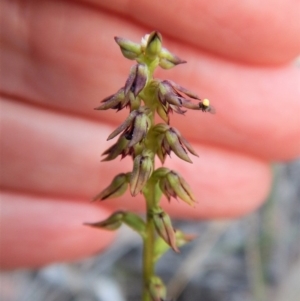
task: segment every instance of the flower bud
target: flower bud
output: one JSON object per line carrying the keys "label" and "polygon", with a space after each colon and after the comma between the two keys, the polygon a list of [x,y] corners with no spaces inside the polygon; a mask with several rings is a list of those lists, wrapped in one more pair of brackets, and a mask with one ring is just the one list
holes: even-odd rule
{"label": "flower bud", "polygon": [[133,170],[131,174],[130,183],[130,191],[132,196],[136,196],[143,188],[147,182],[151,175],[153,171],[153,162],[152,157],[151,155],[146,153],[146,154],[143,153],[135,157],[134,162]]}
{"label": "flower bud", "polygon": [[173,54],[166,49],[164,48],[162,48],[160,52],[160,57],[159,66],[164,69],[169,69],[179,64],[186,63],[186,61],[182,60],[177,56]]}
{"label": "flower bud", "polygon": [[170,217],[160,208],[154,208],[152,212],[154,224],[157,232],[160,237],[164,239],[164,240],[175,252],[179,252],[179,250],[176,245],[175,231],[174,230],[171,221]]}
{"label": "flower bud", "polygon": [[135,43],[127,39],[119,37],[115,37],[116,44],[117,43],[120,47],[121,51],[124,57],[128,59],[133,60],[135,59],[142,53],[140,44]]}
{"label": "flower bud", "polygon": [[155,31],[153,31],[148,37],[145,52],[146,56],[150,58],[150,59],[154,59],[160,54],[162,47],[162,37],[160,33]]}
{"label": "flower bud", "polygon": [[162,281],[159,277],[156,276],[152,276],[148,285],[149,292],[151,299],[151,301],[164,301],[166,297],[166,289]]}
{"label": "flower bud", "polygon": [[94,223],[84,223],[84,224],[92,227],[104,229],[109,230],[115,230],[119,228],[122,224],[124,213],[123,211],[117,211],[114,213],[106,219],[102,221]]}
{"label": "flower bud", "polygon": [[126,192],[128,186],[129,178],[130,173],[124,174],[126,173],[121,173],[114,177],[114,178],[111,184],[101,192],[95,196],[91,201],[102,200],[118,197],[122,195]]}

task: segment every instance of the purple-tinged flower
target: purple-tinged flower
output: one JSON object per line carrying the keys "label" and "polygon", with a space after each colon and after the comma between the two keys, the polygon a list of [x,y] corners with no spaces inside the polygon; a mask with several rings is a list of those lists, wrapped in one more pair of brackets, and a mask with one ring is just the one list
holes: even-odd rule
{"label": "purple-tinged flower", "polygon": [[130,140],[128,147],[131,147],[140,142],[146,135],[150,127],[151,123],[149,118],[148,115],[150,113],[150,109],[146,107],[142,107],[137,110],[132,111],[124,122],[115,130],[110,134],[107,140],[109,140],[115,137],[119,134],[123,132],[125,137]]}
{"label": "purple-tinged flower", "polygon": [[179,114],[183,114],[187,111],[182,109],[183,108],[198,110],[201,110],[199,103],[193,103],[189,98],[200,100],[198,96],[194,93],[183,87],[169,80],[165,80],[161,81],[156,81],[157,85],[156,94],[159,103],[157,107],[157,112],[162,119],[169,124],[169,113],[175,112]]}
{"label": "purple-tinged flower", "polygon": [[187,108],[192,109],[199,109],[199,106],[195,104],[193,108],[192,104],[189,99],[187,99],[183,96],[185,95],[191,98],[195,99],[200,100],[200,99],[196,94],[181,86],[169,80],[164,80],[159,83],[158,87],[157,96],[160,102],[165,105],[168,104],[180,107],[183,106],[185,107],[187,104]]}
{"label": "purple-tinged flower", "polygon": [[179,250],[176,244],[176,240],[175,233],[174,229],[172,225],[171,220],[168,214],[163,211],[162,208],[154,208],[156,209],[152,209],[151,215],[152,214],[155,227],[158,234],[175,252],[179,253]]}
{"label": "purple-tinged flower", "polygon": [[178,130],[172,127],[170,127],[168,131],[166,131],[165,135],[165,139],[173,152],[180,158],[188,162],[193,163],[187,154],[186,148],[192,155],[198,156],[196,152],[194,150],[189,142],[183,137],[182,136]]}
{"label": "purple-tinged flower", "polygon": [[132,196],[136,196],[137,194],[141,192],[151,175],[153,171],[153,155],[150,151],[146,151],[141,154],[136,156],[134,160],[133,170],[131,174],[130,183],[130,191]]}
{"label": "purple-tinged flower", "polygon": [[132,147],[128,147],[130,140],[124,134],[122,135],[121,135],[116,143],[111,146],[101,154],[104,155],[108,155],[101,161],[109,161],[114,159],[120,155],[122,159],[126,157],[128,155],[133,155],[134,153],[134,148]]}
{"label": "purple-tinged flower", "polygon": [[181,134],[178,130],[165,124],[159,124],[153,127],[153,131],[158,133],[157,139],[158,143],[157,154],[163,165],[165,161],[166,155],[170,155],[172,150],[179,158],[188,162],[192,163],[192,162],[187,153],[187,149],[192,155],[198,156],[194,149],[193,149],[191,145]]}
{"label": "purple-tinged flower", "polygon": [[143,64],[137,64],[133,66],[132,65],[129,76],[125,84],[124,91],[125,95],[126,95],[131,91],[136,98],[139,93],[140,93],[145,86],[147,82],[148,78],[148,73],[147,66]]}
{"label": "purple-tinged flower", "polygon": [[160,178],[159,183],[160,188],[163,193],[167,198],[170,202],[171,197],[175,198],[176,199],[178,197],[188,204],[193,206],[196,201],[193,193],[189,185],[188,184],[181,175],[175,172],[170,170],[169,172],[164,175]]}
{"label": "purple-tinged flower", "polygon": [[124,107],[128,107],[129,106],[131,111],[135,109],[139,108],[141,102],[139,96],[135,97],[133,93],[131,92],[125,95],[124,88],[120,88],[115,94],[109,96],[102,100],[102,104],[94,109],[97,110],[102,110],[115,109],[118,111],[122,110]]}

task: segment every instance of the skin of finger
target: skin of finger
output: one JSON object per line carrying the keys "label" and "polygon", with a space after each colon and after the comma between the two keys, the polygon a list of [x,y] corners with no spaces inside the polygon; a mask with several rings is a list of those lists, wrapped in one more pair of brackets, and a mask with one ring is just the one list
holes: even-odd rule
{"label": "skin of finger", "polygon": [[[111,37],[118,33],[124,36],[140,38],[144,33],[141,29],[121,19],[88,9],[79,10],[75,5],[67,13],[65,4],[56,5],[47,3],[48,7],[41,3],[36,13],[33,6],[30,16],[30,26],[25,22],[16,22],[5,27],[12,29],[3,39],[11,41],[4,47],[3,76],[3,90],[8,93],[14,93],[30,101],[96,118],[100,115],[90,109],[98,104],[100,99],[117,90],[125,82],[131,62],[125,62]],[[168,76],[187,87],[201,92],[201,97],[209,97],[219,113],[215,116],[201,115],[201,123],[198,127],[199,113],[191,112],[188,119],[174,118],[176,124],[183,123],[183,132],[194,141],[214,144],[274,160],[284,160],[297,157],[300,152],[300,146],[298,142],[300,123],[298,116],[300,109],[300,70],[293,66],[287,65],[281,67],[257,68],[225,61],[198,51],[193,48],[166,40],[169,47],[189,58],[189,64],[174,69]],[[101,118],[111,122],[118,122],[125,117],[125,113],[106,112]],[[25,32],[19,40],[10,38],[20,35],[20,27],[30,30],[31,34]],[[97,28],[107,28],[100,35]],[[190,127],[197,128],[197,131],[190,131]],[[166,76],[162,71],[159,75]],[[285,106],[281,105],[284,98]],[[90,32],[88,35],[85,28]]]}
{"label": "skin of finger", "polygon": [[101,220],[105,218],[109,215],[110,211],[104,208],[87,203],[86,204],[63,199],[58,199],[48,198],[43,196],[18,194],[2,191],[0,199],[1,203],[0,220],[0,243],[1,247],[0,258],[0,266],[4,269],[9,269],[29,267],[36,267],[50,263],[77,260],[86,256],[91,255],[104,249],[112,242],[116,232],[107,231],[96,229],[83,225],[83,222],[91,222]]}
{"label": "skin of finger", "polygon": [[[17,102],[5,101],[1,104],[6,113],[2,119],[3,134],[1,148],[2,155],[1,160],[2,172],[0,185],[7,190],[75,199],[88,200],[109,185],[115,175],[122,172],[128,172],[132,170],[132,162],[130,158],[126,158],[121,162],[117,159],[111,162],[105,162],[99,163],[101,153],[115,142],[104,142],[106,138],[114,128],[74,116],[69,116],[32,107]],[[199,218],[230,217],[242,215],[256,208],[266,198],[270,185],[270,171],[267,163],[256,158],[207,145],[193,145],[200,156],[193,158],[193,165],[178,159],[173,155],[166,165],[169,169],[174,169],[183,175],[195,191],[198,202],[196,209],[186,206],[172,204],[168,210],[176,216],[184,218],[189,217]],[[109,200],[101,204],[114,208],[144,211],[144,203],[141,196],[134,199],[128,193],[118,200]]]}
{"label": "skin of finger", "polygon": [[179,0],[171,1],[167,5],[162,1],[156,1],[142,0],[137,2],[133,0],[102,1],[96,0],[83,0],[82,3],[92,3],[99,7],[104,7],[115,13],[120,13],[127,18],[149,27],[153,27],[153,18],[155,18],[155,28],[158,28],[175,39],[179,39],[184,43],[189,43],[207,51],[236,60],[258,63],[266,63],[270,64],[288,62],[300,53],[300,40],[294,38],[299,35],[300,27],[299,19],[300,9],[299,1],[272,0],[262,1],[256,0],[240,1],[236,0],[222,1],[189,0],[185,1]]}

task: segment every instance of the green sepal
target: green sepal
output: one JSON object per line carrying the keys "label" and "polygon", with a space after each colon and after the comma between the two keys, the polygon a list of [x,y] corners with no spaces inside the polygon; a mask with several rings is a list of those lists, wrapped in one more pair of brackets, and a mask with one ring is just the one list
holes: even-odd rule
{"label": "green sepal", "polygon": [[138,215],[131,212],[125,212],[123,216],[123,220],[124,224],[125,224],[138,233],[144,238],[145,238],[146,234],[146,225],[144,220]]}
{"label": "green sepal", "polygon": [[166,49],[164,48],[162,48],[160,52],[160,61],[159,66],[164,69],[169,69],[174,67],[179,64],[186,63],[186,61],[181,59],[177,56],[172,53]]}
{"label": "green sepal", "polygon": [[126,191],[129,183],[130,173],[122,173],[115,176],[110,185],[94,197],[92,200],[93,201],[101,200],[102,201],[107,199],[114,198],[118,197],[124,194]]}
{"label": "green sepal", "polygon": [[119,37],[115,37],[115,40],[116,42],[120,47],[122,53],[125,58],[132,60],[136,59],[141,53],[141,48],[140,44],[135,43],[127,39]]}
{"label": "green sepal", "polygon": [[123,211],[116,211],[106,219],[102,221],[94,223],[84,223],[84,225],[107,230],[115,230],[119,228],[122,224],[123,217],[124,213]]}

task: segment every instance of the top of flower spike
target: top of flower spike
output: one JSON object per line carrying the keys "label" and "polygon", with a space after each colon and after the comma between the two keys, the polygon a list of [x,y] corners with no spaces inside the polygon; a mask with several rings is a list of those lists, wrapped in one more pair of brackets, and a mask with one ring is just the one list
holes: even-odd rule
{"label": "top of flower spike", "polygon": [[124,38],[119,37],[115,37],[115,40],[120,47],[122,52],[123,56],[131,60],[135,60],[140,63],[146,60],[154,60],[158,59],[160,67],[164,69],[169,69],[179,64],[186,63],[186,62],[166,49],[162,47],[162,37],[160,33],[156,31],[154,31],[149,34],[146,34],[142,39],[140,44],[136,43]]}

